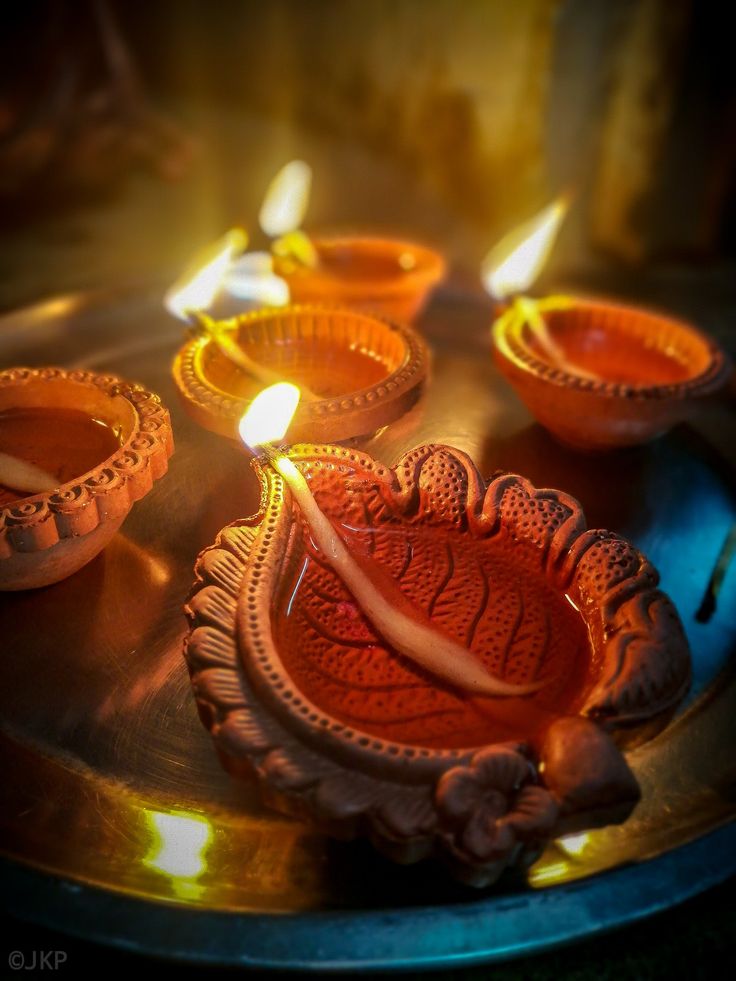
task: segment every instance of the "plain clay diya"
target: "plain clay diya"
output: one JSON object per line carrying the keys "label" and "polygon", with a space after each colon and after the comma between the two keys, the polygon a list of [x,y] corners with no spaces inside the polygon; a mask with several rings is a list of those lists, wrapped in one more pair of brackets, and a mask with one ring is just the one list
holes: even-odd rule
{"label": "plain clay diya", "polygon": [[113,537],[134,504],[149,492],[155,480],[165,474],[174,447],[169,416],[157,396],[136,385],[111,376],[79,370],[15,368],[0,373],[0,450],[12,464],[38,469],[49,477],[51,486],[39,493],[0,484],[0,590],[28,589],[52,584],[71,575],[97,555]]}
{"label": "plain clay diya", "polygon": [[292,301],[296,303],[327,303],[370,311],[400,322],[411,322],[424,308],[432,291],[445,276],[445,263],[442,255],[428,247],[398,240],[366,237],[335,237],[312,239],[318,262],[312,267],[288,257],[274,256],[274,271],[288,283]]}
{"label": "plain clay diya", "polygon": [[[309,388],[318,398],[301,402],[289,432],[297,440],[318,434],[325,440],[344,440],[371,433],[399,418],[413,406],[422,390],[428,367],[427,348],[420,336],[409,327],[350,310],[312,306],[296,306],[279,309],[266,309],[243,314],[225,323],[240,348],[256,363],[289,381]],[[187,413],[204,428],[237,439],[239,421],[251,401],[263,387],[262,382],[240,370],[207,336],[196,336],[187,341],[177,355],[173,368],[174,378]]]}
{"label": "plain clay diya", "polygon": [[544,681],[537,693],[523,697],[477,697],[442,682],[384,644],[315,545],[282,477],[260,459],[254,463],[264,491],[259,514],[226,527],[197,561],[197,581],[187,607],[190,629],[185,651],[201,718],[212,734],[224,766],[235,775],[256,779],[264,800],[278,809],[311,819],[328,833],[345,839],[366,834],[383,853],[403,864],[438,855],[457,878],[477,886],[493,882],[507,866],[530,864],[550,836],[625,819],[639,796],[638,786],[619,748],[649,738],[664,726],[688,688],[690,673],[688,646],[674,606],[657,587],[658,573],[632,545],[607,531],[587,531],[579,503],[559,491],[534,489],[522,476],[502,475],[486,486],[468,456],[447,446],[423,446],[407,454],[391,470],[360,452],[334,446],[301,445],[285,454],[308,480],[313,496],[353,551],[398,583],[403,594],[435,627],[467,646],[494,676],[516,683]]}
{"label": "plain clay diya", "polygon": [[497,364],[537,420],[565,444],[581,449],[602,450],[644,443],[654,439],[688,417],[694,398],[712,393],[725,381],[729,368],[728,359],[716,343],[688,323],[637,308],[588,299],[560,298],[559,305],[545,300],[543,336],[511,308],[497,319],[493,327],[494,356]]}

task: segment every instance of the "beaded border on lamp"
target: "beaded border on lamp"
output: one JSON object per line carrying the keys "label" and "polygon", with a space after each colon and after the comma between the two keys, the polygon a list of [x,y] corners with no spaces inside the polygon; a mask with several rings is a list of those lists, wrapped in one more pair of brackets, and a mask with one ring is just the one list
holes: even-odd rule
{"label": "beaded border on lamp", "polygon": [[[378,335],[376,340],[397,339],[403,350],[394,367],[379,383],[342,396],[311,402],[301,401],[290,427],[290,433],[296,439],[317,435],[326,440],[340,440],[368,434],[394,421],[407,412],[419,397],[428,369],[428,352],[423,339],[411,328],[374,315],[341,308],[321,305],[293,305],[282,308],[256,310],[238,316],[229,321],[237,331],[257,331],[281,339],[291,333],[299,339],[315,335],[322,325],[343,335],[340,344],[361,346],[361,332],[370,331]],[[213,342],[206,337],[193,337],[186,342],[176,356],[173,367],[173,376],[186,410],[199,424],[220,434],[236,438],[238,422],[251,403],[219,388],[208,378],[203,368],[204,352]]]}
{"label": "beaded border on lamp", "polygon": [[[696,345],[707,360],[706,368],[679,382],[658,384],[614,382],[585,377],[544,360],[535,354],[523,338],[527,325],[510,310],[500,316],[494,325],[493,334],[494,344],[503,356],[513,358],[535,375],[555,385],[582,390],[610,398],[648,400],[683,399],[707,394],[717,389],[724,381],[730,366],[726,354],[716,342],[687,322],[662,314],[626,305],[591,299],[561,297],[558,309],[552,301],[546,301],[545,312],[553,318],[573,318],[592,328],[611,330],[656,341],[655,348],[667,349],[685,344]],[[688,351],[682,349],[681,358],[687,364]]]}
{"label": "beaded border on lamp", "polygon": [[20,367],[0,372],[0,391],[32,386],[46,382],[84,386],[108,399],[124,398],[132,408],[135,422],[129,436],[116,452],[96,467],[49,493],[33,494],[0,509],[0,561],[11,559],[14,554],[46,551],[61,542],[89,535],[104,523],[120,523],[135,502],[147,494],[154,482],[167,471],[169,457],[173,451],[173,438],[169,414],[157,396],[139,385],[124,381],[112,375],[50,367],[40,369]]}

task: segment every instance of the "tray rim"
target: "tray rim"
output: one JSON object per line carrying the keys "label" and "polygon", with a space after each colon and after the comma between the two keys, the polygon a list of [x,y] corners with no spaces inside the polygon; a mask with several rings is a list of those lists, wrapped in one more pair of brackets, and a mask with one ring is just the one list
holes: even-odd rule
{"label": "tray rim", "polygon": [[[307,972],[396,971],[421,968],[436,969],[496,963],[542,952],[628,926],[689,899],[736,874],[736,822],[731,821],[701,837],[652,859],[549,888],[493,896],[445,906],[407,907],[396,910],[351,910],[261,914],[206,910],[138,898],[67,880],[0,857],[1,906],[18,918],[86,940],[143,955],[207,965]],[[491,923],[484,946],[467,940]]]}

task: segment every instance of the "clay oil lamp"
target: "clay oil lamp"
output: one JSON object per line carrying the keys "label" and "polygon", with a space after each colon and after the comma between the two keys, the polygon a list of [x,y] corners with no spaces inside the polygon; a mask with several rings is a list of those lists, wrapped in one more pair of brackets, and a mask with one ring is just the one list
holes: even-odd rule
{"label": "clay oil lamp", "polygon": [[400,322],[410,323],[423,311],[432,290],[444,277],[445,265],[441,254],[425,246],[393,239],[351,236],[318,238],[312,241],[318,259],[314,266],[306,266],[289,256],[275,258],[274,269],[288,283],[292,299],[296,302],[327,302],[374,312]]}
{"label": "clay oil lamp", "polygon": [[196,582],[186,609],[190,626],[185,650],[199,712],[229,773],[256,781],[265,803],[288,813],[308,817],[327,833],[345,839],[366,835],[383,853],[402,864],[437,856],[459,880],[480,886],[493,882],[507,866],[528,866],[549,837],[626,819],[640,790],[620,748],[651,737],[665,725],[689,686],[690,657],[682,627],[671,601],[657,589],[658,573],[631,544],[605,531],[588,531],[579,503],[558,490],[537,490],[522,477],[505,474],[486,484],[467,455],[446,445],[420,446],[390,468],[359,451],[334,445],[279,446],[297,399],[291,386],[278,385],[255,400],[240,426],[263,490],[260,513],[227,526],[197,560]]}
{"label": "clay oil lamp", "polygon": [[302,161],[292,161],[277,174],[267,190],[259,216],[260,229],[272,239],[271,255],[260,253],[243,257],[228,278],[228,289],[242,300],[254,295],[264,299],[264,281],[253,276],[256,264],[260,275],[269,277],[269,301],[274,303],[325,304],[372,312],[401,323],[412,322],[423,309],[433,289],[445,276],[444,258],[433,249],[415,243],[381,237],[357,236],[310,237],[300,228],[308,205],[312,177],[311,168]]}
{"label": "clay oil lamp", "polygon": [[141,387],[112,377],[79,370],[14,368],[0,373],[0,590],[28,589],[53,584],[77,571],[106,547],[135,503],[148,493],[154,482],[166,472],[173,445],[169,416],[157,397]]}
{"label": "clay oil lamp", "polygon": [[565,445],[584,450],[605,450],[649,442],[689,416],[696,398],[712,393],[726,380],[729,368],[725,354],[714,341],[689,324],[666,315],[602,300],[557,295],[536,301],[523,295],[533,282],[546,259],[567,207],[562,198],[499,244],[483,262],[483,280],[490,295],[505,302],[492,329],[495,361],[537,420]]}
{"label": "clay oil lamp", "polygon": [[[423,340],[412,328],[349,309],[308,305],[266,308],[218,321],[205,313],[243,239],[231,232],[205,265],[194,276],[172,289],[165,300],[169,310],[195,326],[194,332],[178,352],[173,365],[173,375],[187,413],[204,428],[237,440],[239,421],[251,401],[264,386],[283,380],[299,383],[303,398],[291,430],[301,439],[317,433],[325,440],[346,440],[371,433],[397,419],[413,406],[422,390],[428,368],[428,354]],[[266,273],[266,289],[270,289],[270,273]]]}

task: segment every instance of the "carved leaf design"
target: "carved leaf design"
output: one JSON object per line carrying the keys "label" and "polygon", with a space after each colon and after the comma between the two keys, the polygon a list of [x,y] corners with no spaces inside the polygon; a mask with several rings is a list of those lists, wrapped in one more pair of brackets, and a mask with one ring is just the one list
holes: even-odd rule
{"label": "carved leaf design", "polygon": [[212,585],[202,589],[193,596],[188,605],[192,616],[196,617],[201,621],[209,623],[226,633],[234,633],[235,600],[220,587]]}
{"label": "carved leaf design", "polygon": [[322,778],[316,792],[314,802],[317,814],[328,819],[344,820],[363,813],[371,807],[381,795],[380,785],[373,780],[363,777],[359,774],[344,771],[340,771]]}
{"label": "carved leaf design", "polygon": [[[296,688],[323,711],[356,728],[388,740],[437,747],[462,747],[529,737],[549,720],[549,712],[571,711],[583,688],[587,660],[587,635],[580,617],[541,572],[537,542],[525,547],[504,530],[488,536],[468,534],[468,508],[478,508],[485,488],[474,486],[462,461],[447,452],[430,454],[411,475],[417,494],[401,491],[397,500],[393,486],[369,473],[312,462],[301,464],[322,511],[331,516],[352,549],[369,557],[436,626],[474,651],[493,675],[518,684],[545,678],[550,681],[538,694],[522,699],[472,699],[435,679],[385,645],[314,544],[298,510],[292,511],[296,529],[274,603],[273,634],[279,654]],[[552,502],[537,505],[526,496],[528,519],[553,533],[569,516],[569,510]]]}
{"label": "carved leaf design", "polygon": [[195,694],[209,703],[220,706],[226,710],[242,706],[244,702],[244,697],[237,676],[232,670],[220,668],[209,668],[199,672],[194,682]]}
{"label": "carved leaf design", "polygon": [[606,647],[605,671],[586,703],[585,710],[588,715],[604,717],[612,715],[634,719],[651,714],[653,705],[663,710],[680,699],[689,682],[690,664],[688,645],[676,611],[668,597],[656,589],[632,597],[619,608],[613,625],[614,629]]}
{"label": "carved leaf design", "polygon": [[550,832],[554,826],[560,809],[551,794],[542,786],[530,784],[521,789],[514,802],[513,807],[509,814],[502,818],[500,823],[506,823],[513,829],[517,836],[531,835],[541,837]]}
{"label": "carved leaf design", "polygon": [[391,833],[397,836],[406,837],[431,833],[437,825],[437,815],[430,791],[424,788],[412,794],[405,790],[397,792],[382,803],[379,816],[382,823]]}
{"label": "carved leaf design", "polygon": [[233,599],[237,597],[243,573],[242,566],[230,551],[221,548],[219,549],[211,549],[204,554],[199,565],[198,573],[224,589]]}
{"label": "carved leaf design", "polygon": [[282,737],[279,727],[268,725],[268,718],[261,714],[257,714],[246,709],[231,711],[218,730],[218,740],[221,746],[234,757],[246,756],[262,754],[278,743]]}
{"label": "carved leaf design", "polygon": [[213,627],[207,626],[196,627],[188,639],[188,658],[192,670],[199,670],[211,667],[235,668],[237,655],[235,642],[234,638]]}
{"label": "carved leaf design", "polygon": [[256,534],[256,530],[252,527],[242,524],[237,524],[226,527],[221,533],[218,540],[224,549],[228,550],[242,562],[247,561],[250,549]]}
{"label": "carved leaf design", "polygon": [[332,773],[333,767],[327,760],[313,754],[302,751],[297,759],[282,748],[275,748],[268,753],[264,763],[263,771],[269,783],[281,791],[297,791],[316,784],[322,776]]}

